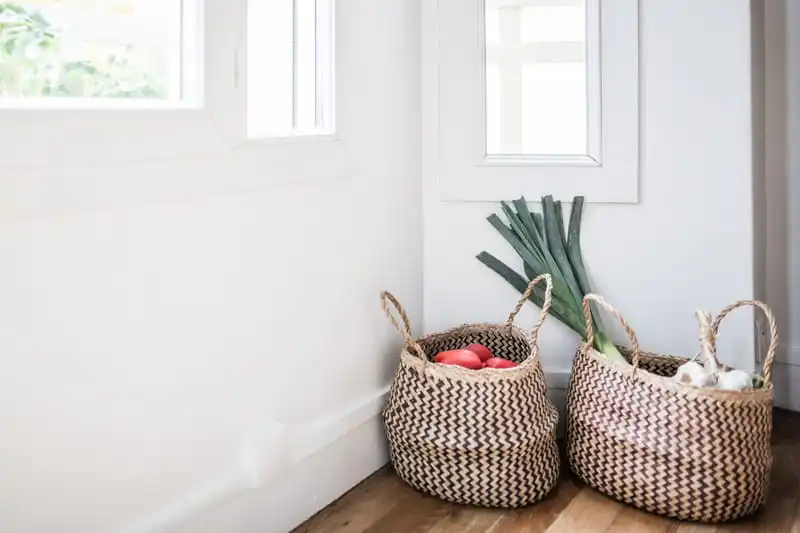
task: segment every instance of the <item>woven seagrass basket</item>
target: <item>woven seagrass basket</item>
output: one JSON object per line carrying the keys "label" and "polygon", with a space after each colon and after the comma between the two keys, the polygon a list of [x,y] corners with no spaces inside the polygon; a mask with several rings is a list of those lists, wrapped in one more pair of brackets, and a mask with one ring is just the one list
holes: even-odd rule
{"label": "woven seagrass basket", "polygon": [[[464,325],[444,332],[413,339],[407,316],[395,298],[389,293],[383,293],[384,309],[392,322],[404,336],[405,341],[387,405],[383,413],[393,466],[403,480],[418,490],[452,502],[479,506],[513,508],[527,505],[542,499],[555,485],[559,472],[559,457],[555,434],[558,413],[548,398],[544,375],[538,354],[537,336],[550,307],[552,284],[549,274],[534,279],[505,324],[480,324]],[[462,348],[472,343],[484,344],[497,356],[519,362],[515,368],[472,370],[431,362],[440,351]],[[545,299],[539,319],[531,334],[515,326],[513,322],[537,283],[546,280]],[[399,323],[388,309],[391,302],[402,319]]]}
{"label": "woven seagrass basket", "polygon": [[[777,331],[774,317],[767,306],[758,301],[739,301],[723,309],[711,325],[715,335],[722,321],[734,309],[748,305],[760,307],[769,322],[771,339],[763,370],[763,387],[742,391],[729,391],[693,387],[670,380],[685,358],[641,352],[634,332],[617,311],[599,297],[588,294],[584,302],[584,312],[587,318],[587,342],[577,351],[567,394],[567,455],[572,471],[588,485],[616,499],[647,511],[683,520],[713,523],[731,521],[754,513],[765,503],[772,462],[770,446],[773,399],[771,369],[777,346]],[[589,311],[589,300],[593,300],[610,312],[622,323],[631,343],[631,349],[622,351],[631,366],[610,362],[591,348],[594,336]]]}

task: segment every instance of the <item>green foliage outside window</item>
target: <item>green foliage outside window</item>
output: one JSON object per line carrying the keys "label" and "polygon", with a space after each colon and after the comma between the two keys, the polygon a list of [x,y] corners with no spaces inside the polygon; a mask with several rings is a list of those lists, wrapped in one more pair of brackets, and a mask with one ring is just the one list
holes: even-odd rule
{"label": "green foliage outside window", "polygon": [[39,11],[31,11],[14,2],[0,2],[0,96],[19,97],[94,97],[117,98],[167,98],[168,92],[164,83],[133,65],[126,59],[110,54],[101,61],[82,60],[78,61],[65,61],[60,57],[61,38],[58,30]]}

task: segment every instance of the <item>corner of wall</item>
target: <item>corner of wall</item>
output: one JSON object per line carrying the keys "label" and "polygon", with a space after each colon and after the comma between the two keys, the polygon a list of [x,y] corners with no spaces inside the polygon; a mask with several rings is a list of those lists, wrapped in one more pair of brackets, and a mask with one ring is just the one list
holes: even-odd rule
{"label": "corner of wall", "polygon": [[[751,77],[752,167],[753,236],[752,240],[753,250],[752,256],[753,264],[753,293],[756,300],[766,300],[767,215],[766,178],[766,53],[765,30],[765,9],[764,0],[751,0]],[[756,314],[755,348],[756,360],[761,365],[765,355],[764,339],[767,328],[762,316]]]}
{"label": "corner of wall", "polygon": [[[763,170],[761,182],[763,186],[763,230],[764,249],[754,248],[756,258],[760,252],[764,260],[764,293],[760,295],[756,284],[756,297],[764,300],[775,313],[782,341],[779,347],[777,360],[773,368],[776,405],[800,411],[800,366],[800,348],[796,347],[796,332],[791,319],[792,307],[796,306],[797,298],[792,286],[792,271],[797,268],[789,237],[795,193],[791,184],[792,164],[790,147],[792,134],[792,108],[792,68],[793,62],[789,42],[793,24],[790,11],[796,9],[792,0],[752,0],[754,10],[762,10],[761,25],[754,28],[753,41],[754,57],[762,53],[763,68],[754,70],[754,87],[758,87],[759,79],[763,84],[760,102],[753,102],[763,106]],[[766,351],[767,336],[760,332],[757,338],[761,341],[760,354]]]}

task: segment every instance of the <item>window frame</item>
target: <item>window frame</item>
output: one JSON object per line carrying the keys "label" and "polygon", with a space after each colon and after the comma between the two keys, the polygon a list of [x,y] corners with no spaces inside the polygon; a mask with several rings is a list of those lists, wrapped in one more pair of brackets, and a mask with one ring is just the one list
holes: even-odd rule
{"label": "window frame", "polygon": [[[484,102],[486,107],[482,131],[487,150],[486,161],[492,163],[501,163],[511,161],[548,162],[570,161],[579,164],[599,164],[602,158],[601,141],[601,93],[598,73],[601,60],[599,41],[600,19],[599,3],[594,0],[586,1],[585,39],[586,43],[580,53],[585,57],[585,68],[587,76],[586,154],[577,155],[565,154],[540,154],[488,153],[488,101]],[[569,46],[567,53],[572,52],[570,45],[581,44],[571,41],[526,43],[522,41],[520,31],[515,31],[516,42],[512,43],[519,60],[518,68],[524,67],[525,63],[519,56],[527,55],[531,57],[564,54],[563,46]],[[501,31],[500,42],[491,44],[485,40],[483,51],[486,68],[491,63],[497,66],[500,77],[504,77],[504,61],[500,58],[504,50],[504,44]],[[516,20],[512,21],[520,30],[523,18],[521,8],[532,6],[550,7],[546,0],[486,0],[485,4],[513,4],[517,7]],[[572,3],[586,0],[559,0],[564,3],[552,2],[555,7],[568,6]],[[516,87],[511,92],[513,97],[521,99],[521,87]],[[510,114],[518,118],[524,102],[518,101],[519,107]],[[488,100],[488,88],[484,84],[484,98]],[[480,25],[486,27],[487,21],[482,17]],[[502,15],[498,21],[501,26],[504,22]],[[563,61],[551,60],[557,64]],[[485,16],[485,8],[481,16]],[[490,62],[490,55],[494,60]],[[593,71],[595,75],[588,75]]]}
{"label": "window frame", "polygon": [[[250,189],[283,183],[339,179],[353,167],[338,131],[280,137],[249,138],[247,132],[246,52],[247,0],[203,0],[201,8],[203,100],[202,107],[136,104],[118,108],[0,108],[0,146],[5,147],[0,163],[1,186],[12,194],[7,203],[21,213],[50,211],[75,205],[104,205],[126,200],[126,194],[137,201],[157,200],[161,198]],[[162,176],[162,192],[153,185],[141,186],[133,173],[121,169],[151,169],[187,165],[198,158],[207,161],[209,172],[218,169],[220,174],[199,180]],[[63,195],[63,202],[54,197],[54,191],[66,192],[61,182],[50,188],[46,183],[64,179],[73,190]],[[331,0],[333,13],[333,42],[337,40],[339,1]],[[333,72],[341,65],[340,56],[335,45],[332,50]],[[64,141],[80,135],[80,144]],[[337,93],[338,80],[333,75],[333,93]],[[332,115],[340,103],[334,95]],[[18,205],[15,196],[22,198],[25,205]],[[233,178],[226,169],[240,173]],[[291,164],[300,160],[313,163]]]}
{"label": "window frame", "polygon": [[458,202],[507,200],[522,195],[533,199],[549,193],[564,200],[583,194],[589,202],[638,203],[639,145],[639,32],[638,0],[587,0],[587,78],[589,105],[589,132],[594,126],[600,135],[589,136],[587,155],[487,155],[486,136],[485,53],[485,0],[438,0],[423,4],[423,47],[424,147],[427,173],[434,173],[440,201]]}
{"label": "window frame", "polygon": [[[314,108],[313,113],[315,126],[311,128],[300,128],[298,117],[302,114],[298,104],[300,98],[299,89],[301,85],[306,88],[305,83],[299,83],[300,71],[296,56],[293,62],[293,80],[291,110],[294,131],[289,133],[269,133],[263,128],[255,127],[250,122],[250,117],[245,116],[247,131],[247,139],[255,142],[278,138],[311,137],[328,137],[336,134],[336,97],[337,93],[336,82],[336,8],[337,2],[333,0],[301,0],[307,3],[313,4],[314,19],[313,23],[316,33],[313,47],[305,48],[299,53],[300,45],[296,37],[292,45],[294,54],[302,53],[308,54],[311,49],[316,60],[313,76],[302,78],[306,83],[313,77]],[[249,76],[248,63],[247,15],[243,22],[245,37],[241,45],[245,55],[243,59],[245,76]],[[300,0],[287,0],[293,3],[292,10],[297,14]],[[250,87],[249,80],[245,77],[244,84],[246,94]],[[319,3],[329,4],[321,9]],[[297,21],[295,21],[295,31],[299,30]],[[320,46],[322,41],[326,46]]]}

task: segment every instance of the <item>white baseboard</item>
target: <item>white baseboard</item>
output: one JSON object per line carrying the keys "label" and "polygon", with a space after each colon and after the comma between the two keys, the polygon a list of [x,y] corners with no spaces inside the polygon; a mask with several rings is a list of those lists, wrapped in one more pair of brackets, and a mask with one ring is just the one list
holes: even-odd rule
{"label": "white baseboard", "polygon": [[[235,459],[236,465],[160,509],[154,511],[122,529],[117,533],[165,533],[175,531],[185,531],[182,526],[193,519],[221,505],[269,486],[276,478],[288,475],[292,468],[352,434],[368,423],[376,420],[387,399],[387,387],[306,424],[291,426],[275,421],[268,421],[261,427],[243,436],[240,456]],[[319,508],[331,502],[325,501]]]}
{"label": "white baseboard", "polygon": [[800,346],[792,345],[793,346],[780,345],[778,352],[778,361],[787,364],[791,365],[800,366]]}
{"label": "white baseboard", "polygon": [[[305,490],[326,487],[306,499],[300,498],[297,502],[287,501],[285,509],[276,508],[278,515],[265,522],[253,523],[253,531],[273,531],[274,524],[290,529],[322,508],[384,464],[386,460],[386,450],[382,440],[382,424],[378,416],[388,397],[388,387],[364,397],[309,423],[291,427],[276,421],[269,421],[244,436],[241,453],[234,466],[160,509],[154,511],[122,529],[117,533],[165,533],[179,531],[183,533],[202,533],[227,530],[250,531],[248,524],[210,529],[208,524],[219,524],[220,516],[238,501],[261,501],[259,509],[265,509],[274,504],[275,497],[264,503],[265,493],[284,495],[286,491],[275,489],[277,484],[290,484],[302,492],[302,480],[311,485]],[[563,435],[564,396],[569,377],[569,370],[555,370],[546,372],[550,396],[560,413],[559,435]],[[319,471],[306,474],[298,473],[327,455],[340,468],[349,461],[356,466],[332,478],[332,472]],[[352,458],[344,459],[353,449],[368,447]]]}
{"label": "white baseboard", "polygon": [[381,418],[376,416],[334,443],[302,461],[284,470],[259,489],[245,491],[222,505],[207,508],[187,522],[171,529],[171,533],[285,533],[292,530],[356,485],[388,462],[387,448]]}
{"label": "white baseboard", "polygon": [[773,367],[773,382],[775,389],[775,403],[777,407],[800,412],[800,365],[787,364],[780,362],[776,362]]}

